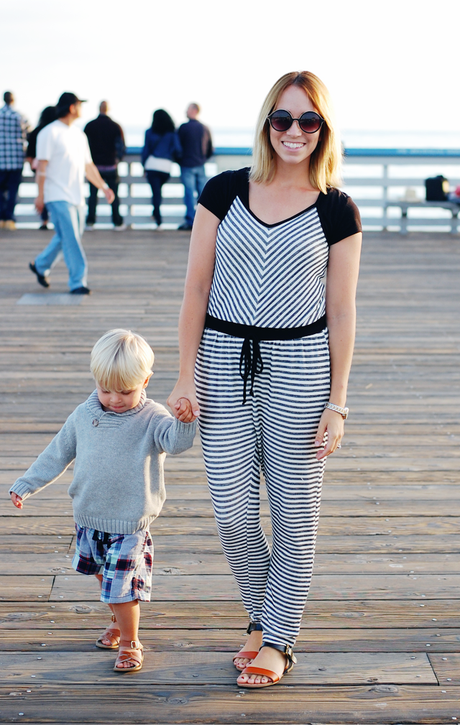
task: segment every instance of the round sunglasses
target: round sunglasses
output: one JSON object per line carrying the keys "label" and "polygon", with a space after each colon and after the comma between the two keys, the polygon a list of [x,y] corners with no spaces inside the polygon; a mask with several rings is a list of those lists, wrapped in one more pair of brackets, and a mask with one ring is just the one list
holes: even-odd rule
{"label": "round sunglasses", "polygon": [[297,121],[301,130],[306,133],[311,134],[317,132],[321,127],[325,120],[315,112],[306,112],[302,114],[300,118],[293,118],[289,111],[279,109],[268,115],[267,119],[268,119],[271,126],[275,131],[284,132],[288,130],[294,121]]}

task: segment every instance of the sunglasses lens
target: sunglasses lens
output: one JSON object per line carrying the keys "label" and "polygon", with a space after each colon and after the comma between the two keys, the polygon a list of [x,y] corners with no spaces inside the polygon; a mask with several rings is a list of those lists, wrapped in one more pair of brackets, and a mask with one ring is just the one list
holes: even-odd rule
{"label": "sunglasses lens", "polygon": [[321,117],[317,114],[313,112],[307,112],[302,115],[299,123],[300,127],[304,132],[309,133],[314,133],[320,129],[321,125]]}
{"label": "sunglasses lens", "polygon": [[284,111],[275,111],[270,117],[270,122],[273,129],[279,132],[283,132],[288,130],[292,124],[292,118],[288,112]]}

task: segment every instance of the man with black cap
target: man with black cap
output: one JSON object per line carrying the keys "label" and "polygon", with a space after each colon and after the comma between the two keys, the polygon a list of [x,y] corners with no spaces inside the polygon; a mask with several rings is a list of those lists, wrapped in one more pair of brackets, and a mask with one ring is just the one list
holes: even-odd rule
{"label": "man with black cap", "polygon": [[60,96],[56,109],[57,120],[45,127],[37,136],[37,154],[38,166],[36,174],[38,186],[38,195],[35,202],[36,209],[40,214],[46,202],[56,232],[49,244],[29,266],[43,287],[49,287],[49,273],[54,263],[63,255],[69,272],[69,286],[71,294],[91,294],[87,284],[87,261],[81,241],[85,219],[85,206],[84,185],[85,177],[99,189],[103,190],[107,200],[111,204],[114,198],[113,192],[102,178],[92,159],[86,135],[72,124],[81,116],[81,100],[74,93],[66,92]]}

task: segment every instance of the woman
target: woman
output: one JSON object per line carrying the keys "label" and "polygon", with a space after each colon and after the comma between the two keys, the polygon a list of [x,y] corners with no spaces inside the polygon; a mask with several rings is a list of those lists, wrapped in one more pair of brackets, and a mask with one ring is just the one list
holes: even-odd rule
{"label": "woman", "polygon": [[[235,667],[242,671],[236,683],[247,688],[273,686],[296,662],[292,650],[298,634],[311,578],[325,459],[340,447],[347,412],[346,393],[354,340],[356,291],[361,241],[359,212],[349,197],[335,188],[341,157],[339,141],[334,130],[328,91],[320,80],[309,72],[286,74],[273,86],[263,105],[257,126],[253,168],[226,172],[209,181],[200,199],[192,233],[189,263],[179,327],[180,349],[180,376],[168,402],[177,416],[188,397],[199,420],[206,470],[221,542],[250,618],[247,643],[234,658]],[[270,551],[259,520],[259,482],[261,470],[266,481],[274,540]],[[325,295],[323,279],[327,268]]]}
{"label": "woman", "polygon": [[162,196],[162,185],[168,181],[171,171],[172,161],[179,161],[182,154],[182,148],[172,118],[164,109],[159,109],[154,112],[151,128],[146,131],[144,145],[141,158],[152,192],[153,214],[158,227],[162,224],[161,210]]}
{"label": "woman", "polygon": [[[50,106],[44,108],[40,116],[38,126],[28,134],[27,138],[28,144],[25,157],[29,163],[32,170],[36,171],[38,164],[36,157],[36,146],[38,133],[49,124],[56,120],[56,106]],[[47,209],[45,204],[41,213],[42,225],[38,228],[41,230],[46,230],[49,217]]]}

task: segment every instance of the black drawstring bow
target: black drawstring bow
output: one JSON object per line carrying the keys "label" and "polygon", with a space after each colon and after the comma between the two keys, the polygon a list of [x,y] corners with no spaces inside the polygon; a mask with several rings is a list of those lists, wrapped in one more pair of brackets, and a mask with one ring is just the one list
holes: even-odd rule
{"label": "black drawstring bow", "polygon": [[326,328],[326,316],[324,315],[313,323],[304,326],[289,328],[265,328],[224,321],[206,314],[205,327],[234,337],[243,338],[239,367],[239,372],[244,384],[243,393],[243,406],[247,399],[247,384],[250,379],[250,386],[249,395],[254,396],[254,383],[256,375],[261,374],[264,367],[259,344],[260,340],[283,340],[296,339],[316,334]]}
{"label": "black drawstring bow", "polygon": [[243,406],[247,399],[247,384],[249,377],[251,383],[249,393],[250,397],[254,395],[253,389],[254,387],[255,376],[262,373],[264,367],[258,339],[253,339],[246,337],[243,342],[241,350],[239,369],[240,375],[243,380],[244,385],[243,390]]}

